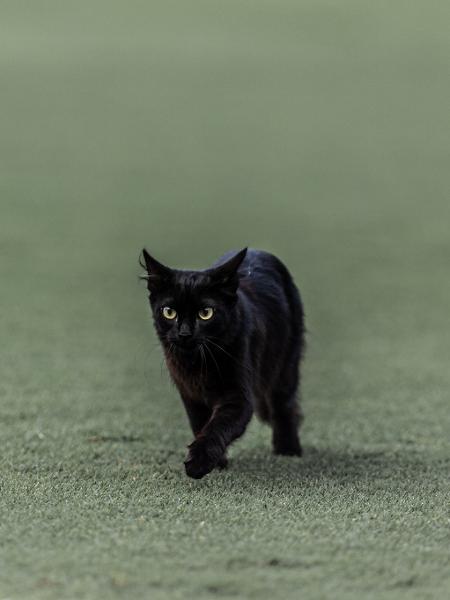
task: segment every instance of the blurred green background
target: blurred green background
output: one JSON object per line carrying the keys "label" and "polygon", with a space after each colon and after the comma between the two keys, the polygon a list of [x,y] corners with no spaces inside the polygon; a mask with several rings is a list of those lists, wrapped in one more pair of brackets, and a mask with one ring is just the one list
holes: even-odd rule
{"label": "blurred green background", "polygon": [[[449,2],[289,0],[158,2],[3,0],[0,7],[0,269],[1,281],[0,346],[0,594],[2,598],[202,598],[225,597],[284,598],[443,598],[449,591],[449,371],[450,225],[449,180]],[[162,261],[177,267],[206,267],[226,250],[248,245],[276,252],[292,270],[306,304],[309,349],[304,369],[304,460],[271,457],[269,430],[256,422],[233,449],[230,470],[193,483],[183,475],[182,459],[191,435],[176,392],[169,384],[149,318],[145,289],[138,281],[138,255],[143,244]]]}

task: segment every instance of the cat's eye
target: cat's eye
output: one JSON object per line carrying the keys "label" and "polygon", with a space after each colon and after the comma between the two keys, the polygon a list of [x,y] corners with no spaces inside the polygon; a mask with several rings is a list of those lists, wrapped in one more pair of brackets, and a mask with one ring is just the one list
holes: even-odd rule
{"label": "cat's eye", "polygon": [[211,319],[214,313],[214,312],[213,308],[209,307],[205,307],[201,309],[200,309],[198,313],[198,315],[201,319],[206,321],[207,320]]}
{"label": "cat's eye", "polygon": [[164,308],[163,306],[162,313],[163,315],[166,319],[171,320],[175,319],[177,315],[177,313],[173,308],[166,306]]}

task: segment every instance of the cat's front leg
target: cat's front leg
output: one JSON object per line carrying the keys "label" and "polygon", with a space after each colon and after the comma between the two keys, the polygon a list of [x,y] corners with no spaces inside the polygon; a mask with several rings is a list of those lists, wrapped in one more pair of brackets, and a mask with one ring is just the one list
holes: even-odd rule
{"label": "cat's front leg", "polygon": [[189,452],[185,464],[186,475],[197,479],[201,478],[213,470],[217,466],[223,466],[223,460],[226,450],[230,443],[243,434],[254,410],[249,400],[242,397],[237,397],[218,401],[215,405],[210,419],[194,441],[189,447]]}
{"label": "cat's front leg", "polygon": [[[182,398],[191,427],[192,431],[197,438],[201,433],[201,432],[212,416],[212,410],[209,406],[205,404],[204,400],[200,398],[192,398],[186,395],[182,395]],[[225,451],[219,458],[214,466],[220,469],[224,469],[228,466],[228,462]],[[190,452],[187,457],[185,464],[190,460]],[[207,462],[206,456],[203,461],[203,463]],[[188,448],[192,446],[193,442]]]}
{"label": "cat's front leg", "polygon": [[192,431],[195,436],[199,435],[212,416],[212,409],[208,406],[205,403],[201,398],[193,398],[181,393],[181,396]]}

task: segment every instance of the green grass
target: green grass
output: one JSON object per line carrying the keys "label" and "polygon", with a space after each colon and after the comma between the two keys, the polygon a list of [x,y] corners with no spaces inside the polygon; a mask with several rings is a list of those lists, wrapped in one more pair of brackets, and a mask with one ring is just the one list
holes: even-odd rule
{"label": "green grass", "polygon": [[[0,599],[180,598],[439,599],[449,595],[450,340],[448,330],[450,288],[448,74],[448,2],[265,1],[193,2],[2,1],[0,24],[0,301]],[[249,245],[274,251],[291,267],[305,300],[309,333],[304,375],[304,460],[277,458],[270,453],[270,430],[255,422],[233,449],[230,469],[196,482],[186,478],[181,465],[190,435],[178,396],[168,380],[150,321],[144,288],[138,281],[137,255],[143,245],[172,266],[205,267],[227,249]]]}

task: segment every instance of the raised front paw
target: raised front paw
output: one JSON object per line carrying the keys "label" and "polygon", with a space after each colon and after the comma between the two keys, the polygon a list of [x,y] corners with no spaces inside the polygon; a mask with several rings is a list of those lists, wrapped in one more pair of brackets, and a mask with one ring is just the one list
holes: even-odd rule
{"label": "raised front paw", "polygon": [[223,455],[223,451],[210,441],[205,438],[200,438],[191,443],[188,447],[189,451],[186,459],[184,463],[186,474],[190,477],[197,479],[200,479],[212,471],[221,462]]}

